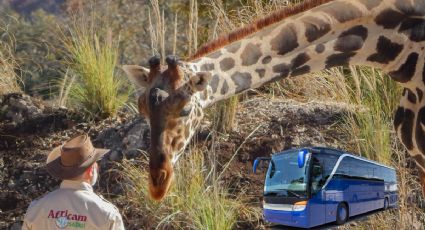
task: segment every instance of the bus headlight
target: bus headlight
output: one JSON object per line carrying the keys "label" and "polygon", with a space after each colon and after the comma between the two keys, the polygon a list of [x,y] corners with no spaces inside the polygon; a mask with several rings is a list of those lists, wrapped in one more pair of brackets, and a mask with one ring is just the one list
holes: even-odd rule
{"label": "bus headlight", "polygon": [[308,201],[299,201],[301,202],[297,202],[293,205],[292,210],[295,211],[302,211],[306,208],[307,202]]}

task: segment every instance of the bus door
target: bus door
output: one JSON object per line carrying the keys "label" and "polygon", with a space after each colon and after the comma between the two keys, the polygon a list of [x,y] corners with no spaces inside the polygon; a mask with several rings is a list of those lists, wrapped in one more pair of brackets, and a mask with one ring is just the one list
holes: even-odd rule
{"label": "bus door", "polygon": [[325,192],[321,188],[325,179],[324,176],[324,168],[322,162],[320,162],[318,158],[312,157],[311,175],[309,184],[310,188],[311,197],[309,201],[309,205],[310,226],[314,226],[319,225],[325,223],[325,211],[326,207],[325,200],[325,196],[324,198]]}

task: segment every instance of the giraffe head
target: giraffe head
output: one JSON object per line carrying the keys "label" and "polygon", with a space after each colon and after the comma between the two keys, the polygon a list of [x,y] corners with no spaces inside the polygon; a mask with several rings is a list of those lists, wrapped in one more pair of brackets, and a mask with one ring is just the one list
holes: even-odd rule
{"label": "giraffe head", "polygon": [[176,57],[170,56],[166,58],[167,66],[162,66],[160,62],[160,58],[155,56],[149,60],[149,69],[140,66],[132,65],[126,65],[122,67],[131,80],[138,88],[138,109],[140,113],[150,123],[151,138],[149,152],[150,157],[149,162],[149,191],[152,198],[160,201],[169,190],[173,176],[173,165],[177,159],[180,152],[182,152],[199,125],[203,115],[202,109],[197,94],[205,89],[211,77],[208,72],[199,72],[195,73],[191,71],[178,61]]}

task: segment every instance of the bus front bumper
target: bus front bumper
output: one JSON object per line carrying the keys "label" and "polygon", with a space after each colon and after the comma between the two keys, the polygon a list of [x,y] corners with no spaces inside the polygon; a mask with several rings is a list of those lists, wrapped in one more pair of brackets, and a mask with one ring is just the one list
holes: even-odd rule
{"label": "bus front bumper", "polygon": [[306,210],[300,211],[287,211],[277,210],[267,209],[263,209],[263,211],[264,219],[268,222],[289,226],[305,228],[309,228],[309,223],[307,215]]}

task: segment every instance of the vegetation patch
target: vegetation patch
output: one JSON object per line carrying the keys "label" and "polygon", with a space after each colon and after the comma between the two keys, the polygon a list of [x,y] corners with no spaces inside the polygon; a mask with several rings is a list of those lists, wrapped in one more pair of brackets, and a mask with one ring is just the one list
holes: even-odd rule
{"label": "vegetation patch", "polygon": [[0,21],[0,36],[4,37],[8,37],[8,42],[0,40],[0,95],[2,95],[21,92],[21,88],[19,84],[20,83],[20,79],[16,72],[15,72],[18,67],[18,64],[15,58],[13,51],[13,37],[10,36],[6,28],[4,28],[8,25],[3,25]]}
{"label": "vegetation patch", "polygon": [[146,161],[137,163],[129,161],[124,161],[122,165],[123,169],[122,176],[125,182],[126,196],[122,199],[127,199],[134,205],[143,210],[146,215],[147,220],[142,221],[152,227],[162,229],[167,229],[167,227],[197,229],[234,229],[240,221],[245,222],[258,222],[259,216],[256,209],[249,207],[241,196],[236,197],[228,192],[230,187],[223,181],[218,180],[216,168],[217,162],[207,162],[201,149],[192,149],[190,154],[187,154],[180,159],[176,168],[174,181],[169,194],[164,200],[159,203],[151,200],[148,193],[147,182],[149,175],[147,169],[139,165],[147,165]]}
{"label": "vegetation patch", "polygon": [[88,25],[82,21],[77,20],[73,26],[68,31],[63,34],[64,45],[68,55],[67,62],[73,74],[77,76],[75,83],[70,86],[69,96],[75,106],[81,108],[90,118],[105,118],[115,116],[118,110],[128,99],[129,91],[125,91],[125,78],[119,78],[116,69],[118,57],[118,42],[113,40],[111,31],[101,29],[90,23]]}

